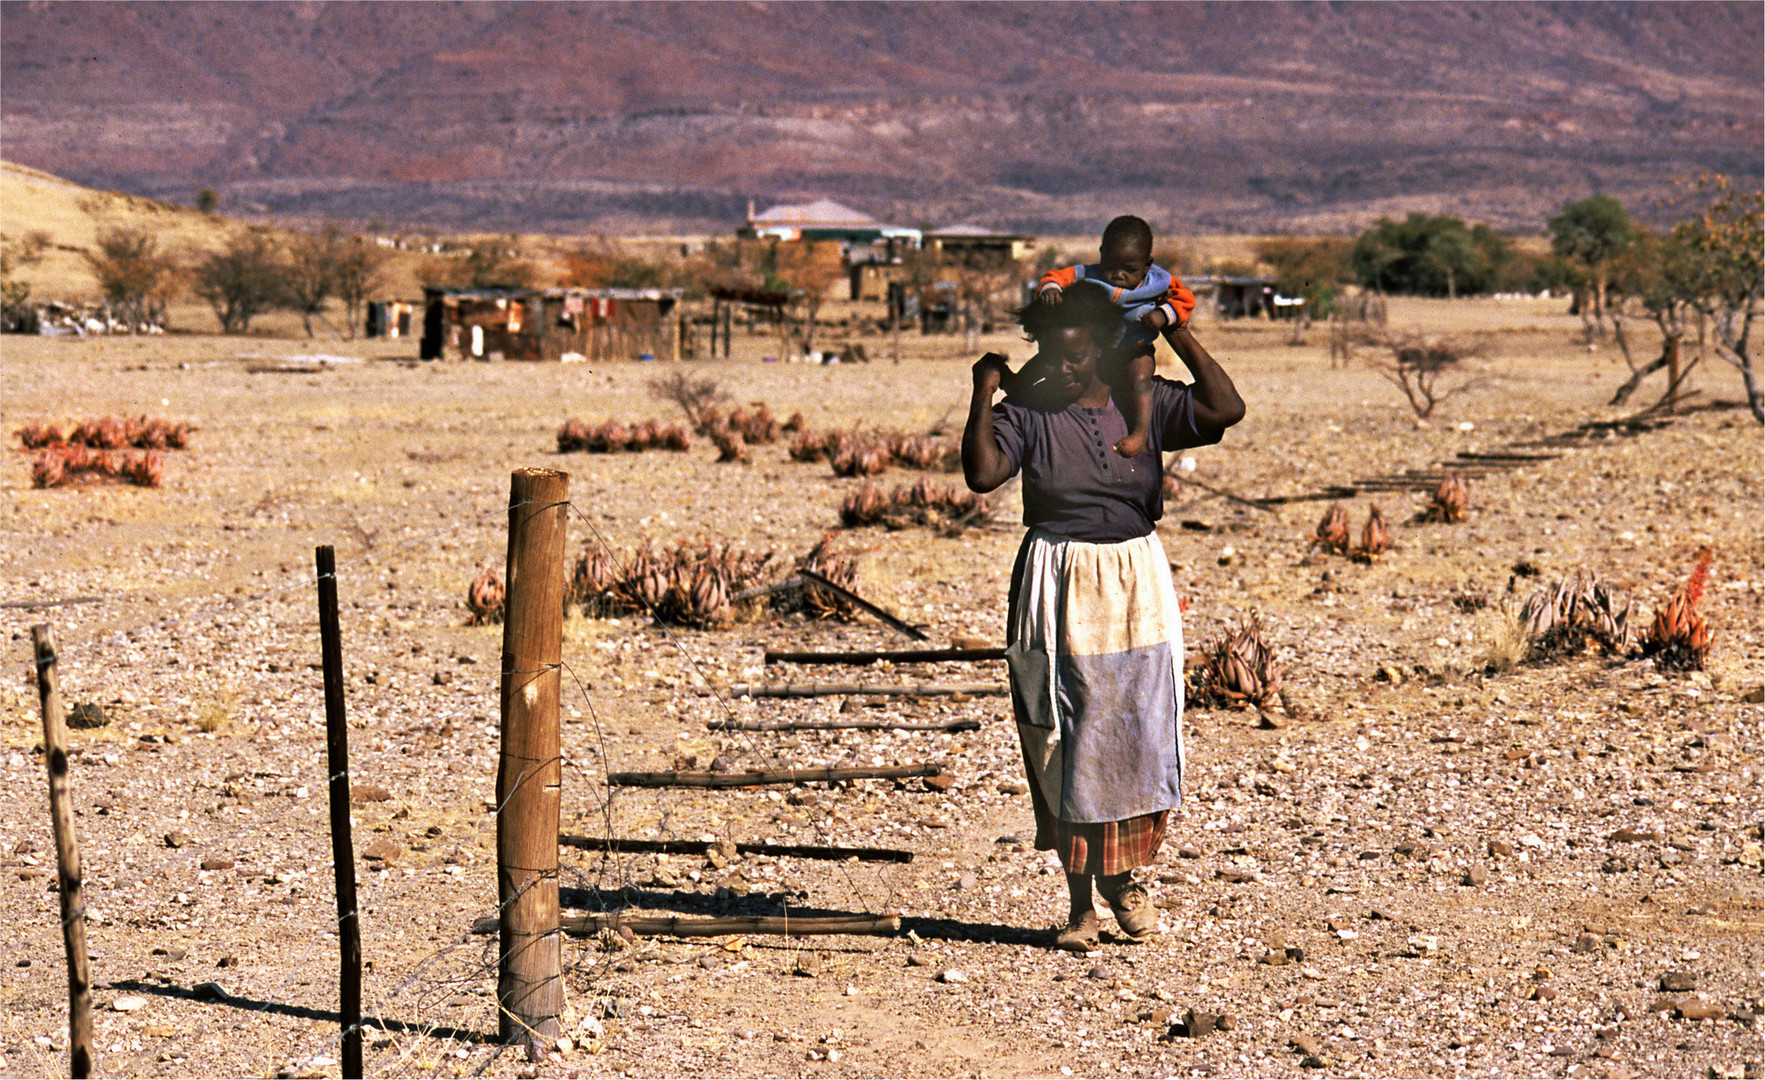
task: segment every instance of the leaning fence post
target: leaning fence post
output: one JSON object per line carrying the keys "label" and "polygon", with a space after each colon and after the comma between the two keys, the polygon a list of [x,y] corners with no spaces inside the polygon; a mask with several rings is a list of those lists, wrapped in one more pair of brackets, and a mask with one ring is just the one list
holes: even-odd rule
{"label": "leaning fence post", "polygon": [[60,912],[67,956],[69,991],[70,1077],[89,1078],[94,1068],[89,961],[86,943],[82,874],[68,780],[67,737],[56,672],[56,656],[50,624],[32,626],[36,678],[43,724],[53,832],[59,872]]}
{"label": "leaning fence post", "polygon": [[328,545],[316,548],[318,599],[326,720],[326,737],[329,805],[336,893],[339,917],[338,932],[340,951],[340,1011],[342,1030],[342,1077],[360,1079],[363,1075],[363,1052],[361,1022],[361,982],[362,966],[350,808],[347,731],[334,550]]}
{"label": "leaning fence post", "polygon": [[501,1041],[527,1044],[530,1057],[539,1057],[559,1036],[558,1018],[564,1003],[559,922],[558,845],[561,782],[559,708],[568,473],[526,467],[512,473],[506,570],[507,585],[501,680],[501,752],[497,782],[497,837],[501,960],[498,987]]}

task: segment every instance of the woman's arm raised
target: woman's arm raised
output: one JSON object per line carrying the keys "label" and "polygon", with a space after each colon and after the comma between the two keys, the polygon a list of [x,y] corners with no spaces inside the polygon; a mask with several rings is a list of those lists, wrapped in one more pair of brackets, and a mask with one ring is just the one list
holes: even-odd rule
{"label": "woman's arm raised", "polygon": [[973,365],[973,389],[969,414],[964,431],[961,450],[965,479],[970,489],[978,493],[990,492],[1002,484],[1011,475],[1011,464],[999,447],[994,431],[992,405],[993,395],[1011,375],[1004,356],[989,352]]}
{"label": "woman's arm raised", "polygon": [[1224,431],[1242,420],[1245,414],[1245,405],[1230,377],[1195,338],[1186,326],[1164,330],[1165,338],[1189,369],[1194,379],[1190,387],[1196,428],[1203,436],[1216,441]]}

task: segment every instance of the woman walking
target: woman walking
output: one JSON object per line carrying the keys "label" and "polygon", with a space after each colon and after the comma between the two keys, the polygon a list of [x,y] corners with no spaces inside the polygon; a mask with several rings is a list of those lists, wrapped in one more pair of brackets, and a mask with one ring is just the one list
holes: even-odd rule
{"label": "woman walking", "polygon": [[[1162,453],[1215,443],[1245,412],[1232,381],[1185,327],[1168,329],[1164,336],[1192,373],[1192,385],[1154,377],[1151,439],[1140,455],[1124,459],[1111,448],[1128,433],[1123,410],[1096,368],[1114,339],[1120,315],[1101,288],[1074,288],[1060,306],[1031,304],[1018,314],[1021,324],[1039,352],[1014,376],[1001,355],[987,354],[973,366],[973,395],[962,446],[965,477],[972,491],[987,493],[1021,471],[1027,533],[1015,561],[1009,595],[1007,654],[1015,716],[1037,821],[1036,848],[1055,851],[1065,869],[1071,902],[1069,921],[1056,939],[1059,947],[1085,952],[1100,942],[1092,888],[1102,893],[1123,933],[1137,941],[1155,930],[1158,917],[1144,886],[1134,881],[1131,870],[1153,860],[1182,786],[1182,630],[1169,564],[1154,527],[1162,512]],[[1003,386],[1008,396],[996,405],[992,398]]]}

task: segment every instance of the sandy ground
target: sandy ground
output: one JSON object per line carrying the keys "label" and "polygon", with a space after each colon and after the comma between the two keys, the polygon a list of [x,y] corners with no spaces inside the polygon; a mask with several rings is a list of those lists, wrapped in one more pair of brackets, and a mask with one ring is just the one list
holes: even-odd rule
{"label": "sandy ground", "polygon": [[[336,1075],[336,954],[312,563],[315,544],[337,546],[355,782],[387,797],[356,805],[371,1075],[1071,1075],[1758,1076],[1761,1056],[1760,693],[1765,646],[1760,430],[1741,409],[1703,409],[1652,433],[1565,450],[1559,459],[1477,480],[1465,525],[1406,525],[1421,496],[1380,494],[1397,547],[1372,567],[1306,553],[1322,503],[1256,511],[1188,485],[1160,528],[1189,607],[1190,651],[1255,609],[1286,668],[1295,715],[1191,711],[1189,800],[1149,879],[1164,922],[1156,940],[1072,957],[1046,947],[1065,904],[1060,876],[1025,841],[1032,827],[1005,698],[730,701],[716,688],[747,681],[1004,681],[1000,664],[766,669],[764,648],[905,645],[878,622],[816,623],[791,615],[698,632],[574,616],[566,622],[564,830],[639,837],[884,845],[915,852],[907,865],[563,854],[566,908],[696,915],[899,911],[899,937],[566,940],[571,1049],[534,1066],[495,1047],[495,944],[468,930],[494,907],[497,627],[465,627],[464,589],[478,568],[502,562],[509,472],[530,464],[570,470],[573,550],[597,532],[623,554],[645,540],[719,538],[790,561],[833,525],[849,481],[763,446],[751,466],[718,465],[702,440],[688,453],[559,458],[551,437],[561,419],[669,417],[644,388],[653,366],[419,365],[386,345],[172,336],[145,340],[5,340],[0,429],[121,411],[194,422],[193,448],[168,455],[165,487],[32,490],[22,453],[0,468],[0,622],[16,673],[0,689],[0,903],[12,923],[0,953],[0,1075],[66,1073],[65,980],[27,627],[54,623],[66,699],[100,705],[108,726],[76,733],[72,776],[87,877],[101,1075]],[[1366,369],[1330,370],[1318,332],[1302,347],[1266,326],[1203,328],[1251,407],[1221,446],[1195,452],[1194,480],[1247,495],[1289,494],[1539,438],[1599,418],[1624,365],[1581,344],[1555,304],[1398,304],[1395,319],[1490,341],[1485,384],[1419,426],[1393,390]],[[1672,594],[1703,543],[1717,554],[1705,611],[1717,633],[1708,671],[1686,675],[1594,656],[1489,674],[1507,603],[1583,567],[1652,606]],[[754,338],[734,361],[694,365],[733,394],[824,425],[919,430],[961,422],[968,358],[958,341],[909,339],[903,362],[823,368],[757,362],[772,342]],[[1007,493],[998,524],[951,538],[924,530],[847,532],[864,594],[924,626],[935,642],[1000,638],[1017,502]],[[607,790],[605,773],[717,758],[729,767],[943,761],[956,782],[945,792],[916,781],[718,792]],[[981,721],[977,732],[707,733],[709,719],[838,715]],[[1227,1016],[1227,1029],[1189,1038],[1171,1029],[1190,1009]],[[1698,400],[1738,397],[1738,378],[1710,361]],[[17,603],[99,598],[35,611]]]}

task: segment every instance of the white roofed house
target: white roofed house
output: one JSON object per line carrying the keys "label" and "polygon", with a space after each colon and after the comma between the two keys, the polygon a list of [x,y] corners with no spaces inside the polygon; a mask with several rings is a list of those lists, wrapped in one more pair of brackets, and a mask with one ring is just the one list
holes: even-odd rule
{"label": "white roofed house", "polygon": [[893,276],[888,268],[899,265],[904,255],[921,247],[922,230],[883,223],[866,214],[831,199],[824,198],[801,204],[781,204],[756,214],[751,203],[747,221],[738,232],[738,236],[777,242],[837,242],[848,273],[852,299],[882,299]]}

